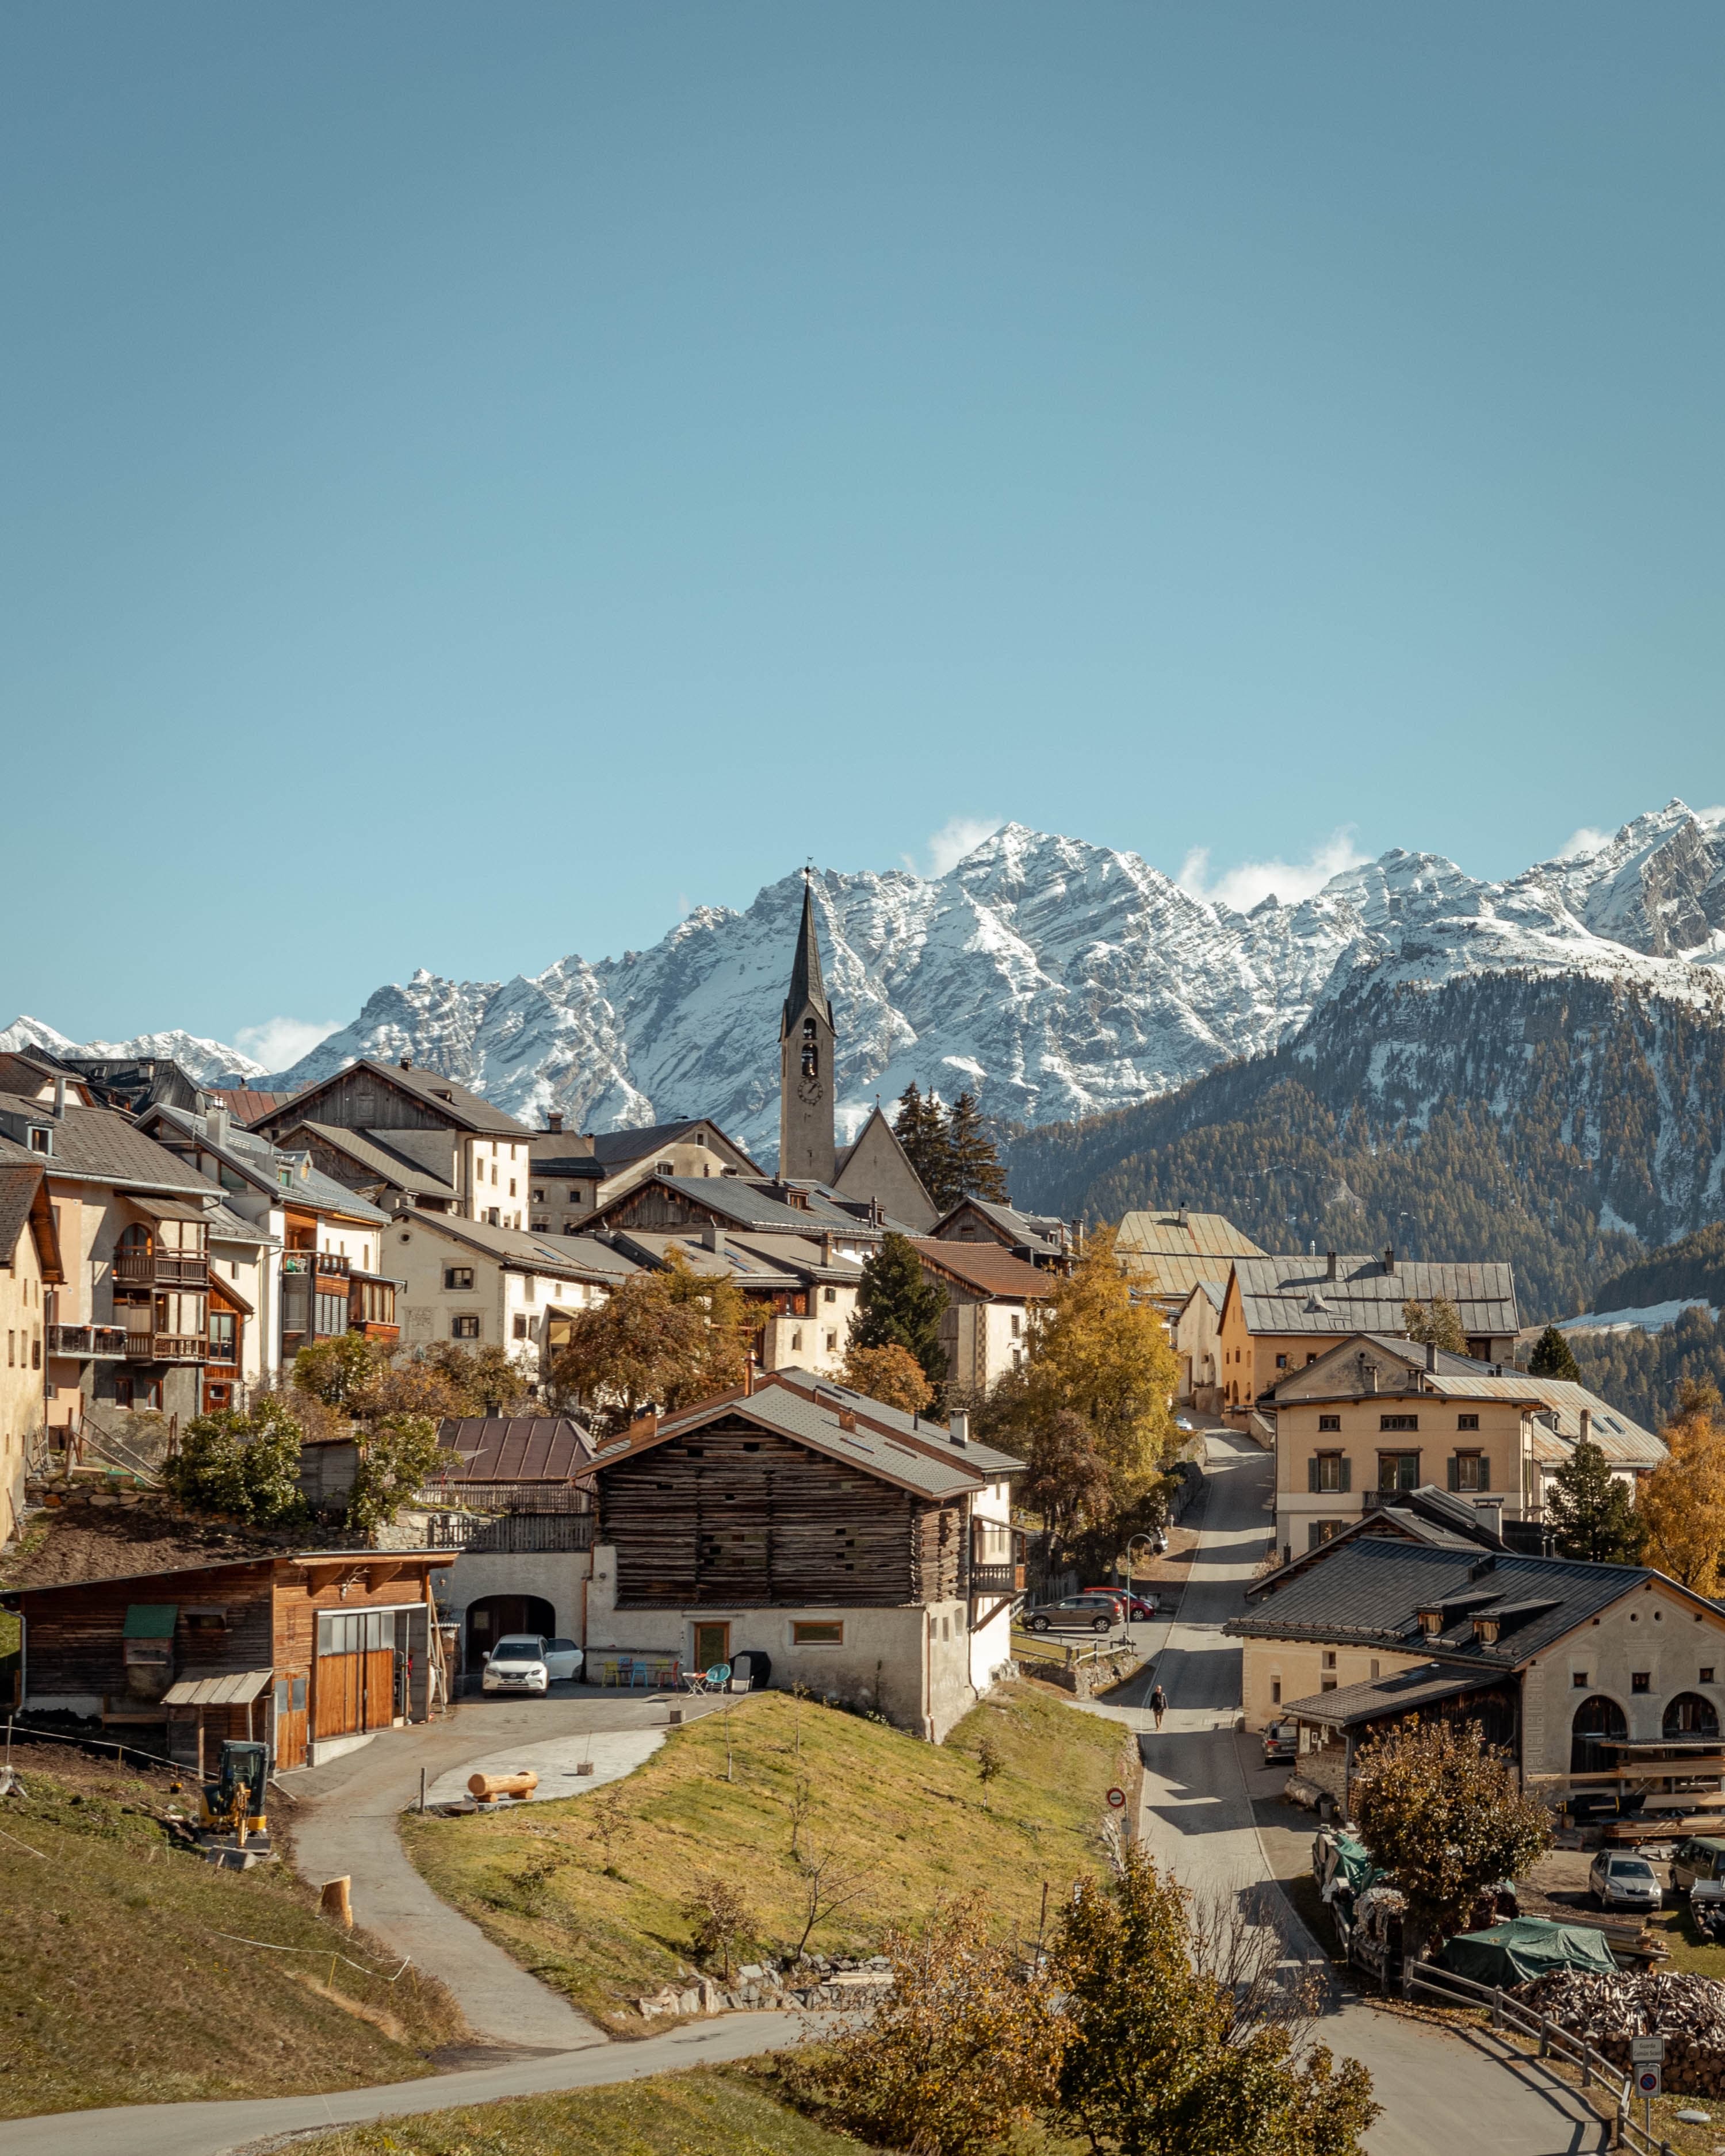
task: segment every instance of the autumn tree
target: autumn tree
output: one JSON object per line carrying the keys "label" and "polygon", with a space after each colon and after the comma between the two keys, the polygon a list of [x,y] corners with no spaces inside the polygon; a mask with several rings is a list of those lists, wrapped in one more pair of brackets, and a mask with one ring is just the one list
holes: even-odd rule
{"label": "autumn tree", "polygon": [[921,1365],[906,1348],[893,1342],[879,1347],[849,1347],[843,1367],[842,1381],[848,1389],[906,1414],[920,1414],[935,1397]]}
{"label": "autumn tree", "polygon": [[1645,1523],[1637,1514],[1629,1487],[1610,1472],[1602,1449],[1590,1440],[1583,1440],[1558,1468],[1548,1491],[1548,1512],[1556,1532],[1558,1553],[1567,1559],[1630,1564],[1639,1559]]}
{"label": "autumn tree", "polygon": [[986,1902],[974,1897],[940,1906],[919,1932],[893,1931],[885,1943],[895,1983],[866,2020],[854,2020],[814,2051],[792,2055],[787,2069],[794,2087],[871,2144],[932,2156],[984,2156],[1046,2109],[1055,2093],[1064,2030],[1054,1984],[1040,1969],[1024,1975],[1012,1946],[990,1939]]}
{"label": "autumn tree", "polygon": [[1060,1409],[1032,1428],[1025,1473],[1019,1481],[1016,1494],[1019,1503],[1040,1514],[1050,1546],[1050,1570],[1059,1569],[1056,1551],[1089,1526],[1109,1517],[1111,1510],[1111,1480],[1086,1419],[1070,1409]]}
{"label": "autumn tree", "polygon": [[1467,1341],[1456,1306],[1445,1296],[1435,1296],[1429,1305],[1411,1298],[1403,1305],[1403,1327],[1409,1340],[1417,1343],[1428,1344],[1463,1356],[1468,1353]]}
{"label": "autumn tree", "polygon": [[902,1235],[889,1231],[877,1250],[863,1265],[856,1311],[850,1322],[848,1344],[851,1349],[899,1346],[916,1360],[931,1385],[939,1384],[946,1376],[947,1358],[940,1342],[940,1322],[948,1301],[945,1289],[926,1276],[914,1244]]}
{"label": "autumn tree", "polygon": [[1710,1381],[1689,1379],[1681,1385],[1676,1412],[1661,1433],[1669,1453],[1641,1487],[1637,1508],[1645,1531],[1647,1556],[1664,1572],[1696,1592],[1709,1597],[1719,1592],[1722,1582],[1721,1561],[1725,1556],[1725,1430],[1719,1419],[1721,1394]]}
{"label": "autumn tree", "polygon": [[1352,1804],[1363,1841],[1408,1898],[1409,1921],[1419,1938],[1447,1937],[1464,1928],[1481,1893],[1522,1873],[1551,1844],[1550,1818],[1543,1804],[1522,1792],[1514,1761],[1486,1745],[1481,1725],[1437,1721],[1403,1724],[1368,1742],[1356,1758]]}
{"label": "autumn tree", "polygon": [[331,1407],[357,1410],[369,1400],[381,1368],[388,1363],[389,1350],[360,1333],[349,1332],[301,1347],[295,1357],[291,1376],[294,1389]]}
{"label": "autumn tree", "polygon": [[518,1413],[527,1401],[532,1379],[531,1373],[502,1345],[492,1344],[470,1350],[455,1342],[444,1342],[429,1351],[429,1363],[445,1378],[459,1404],[452,1412],[464,1415],[508,1416]]}
{"label": "autumn tree", "polygon": [[699,1959],[720,1961],[722,1981],[730,1981],[732,1958],[742,1952],[757,1934],[756,1921],[737,1887],[730,1881],[709,1874],[697,1873],[680,1912],[691,1926],[691,1948]]}
{"label": "autumn tree", "polygon": [[1108,1476],[1111,1506],[1123,1511],[1151,1486],[1173,1430],[1171,1403],[1177,1379],[1177,1366],[1160,1315],[1152,1304],[1137,1301],[1115,1252],[1113,1232],[1105,1227],[1094,1232],[1070,1276],[1059,1281],[1031,1328],[1025,1372],[1024,1404],[1031,1430],[1048,1429],[1062,1409],[1082,1418]]}
{"label": "autumn tree", "polygon": [[[1327,2048],[1300,2043],[1313,2005],[1308,1987],[1276,1983],[1282,1943],[1260,1926],[1224,1933],[1219,1943],[1194,1922],[1188,1897],[1135,1844],[1126,1845],[1111,1881],[1080,1880],[1065,1912],[1054,1951],[1054,1979],[1064,1992],[1065,2035],[1053,2118],[1096,2151],[1129,2156],[1358,2156],[1361,2138],[1378,2113],[1367,2071],[1353,2060],[1337,2066]],[[1242,1969],[1239,1952],[1255,1930],[1262,1942],[1255,1963]]]}
{"label": "autumn tree", "polygon": [[650,1407],[666,1411],[742,1383],[755,1320],[753,1313],[730,1274],[697,1275],[681,1253],[673,1250],[664,1269],[629,1277],[614,1290],[603,1304],[581,1312],[572,1322],[569,1339],[552,1362],[552,1384],[559,1393],[578,1395],[612,1425],[623,1426]]}
{"label": "autumn tree", "polygon": [[1529,1375],[1554,1378],[1579,1383],[1583,1376],[1566,1336],[1553,1324],[1548,1324],[1536,1345],[1527,1365]]}

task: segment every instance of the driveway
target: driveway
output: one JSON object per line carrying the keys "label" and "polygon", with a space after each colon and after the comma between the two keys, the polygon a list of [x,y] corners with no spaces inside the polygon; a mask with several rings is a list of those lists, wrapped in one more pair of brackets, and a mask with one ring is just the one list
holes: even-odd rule
{"label": "driveway", "polygon": [[[1241,1648],[1219,1628],[1244,1608],[1244,1591],[1268,1548],[1274,1461],[1248,1438],[1213,1433],[1207,1469],[1214,1478],[1189,1585],[1162,1648],[1154,1676],[1147,1673],[1132,1688],[1144,1695],[1158,1676],[1170,1705],[1161,1733],[1140,1705],[1104,1710],[1137,1729],[1145,1775],[1138,1831],[1147,1848],[1204,1902],[1265,1894],[1275,1878],[1261,1843],[1234,1728],[1241,1702]],[[1337,1982],[1319,2034],[1337,2056],[1358,2057],[1371,2071],[1384,2112],[1367,2138],[1373,2156],[1578,2156],[1608,2145],[1604,2123],[1561,2087],[1546,2081],[1506,2048],[1369,2004],[1346,1982]],[[1294,1929],[1293,1951],[1322,1958],[1279,1896],[1270,1906]]]}
{"label": "driveway", "polygon": [[[372,1743],[325,1765],[281,1778],[295,1802],[286,1815],[300,1873],[313,1883],[349,1875],[355,1919],[453,1990],[475,2036],[516,2052],[528,2049],[559,2053],[607,2042],[604,2035],[562,1997],[521,1968],[475,1925],[434,1895],[403,1851],[395,1822],[418,1797],[422,1769],[428,1786],[456,1786],[480,1763],[493,1772],[504,1763],[536,1764],[567,1740],[599,1733],[649,1735],[667,1727],[669,1702],[661,1697],[571,1686],[557,1686],[548,1699],[466,1700],[447,1720],[380,1732]],[[726,1697],[675,1701],[687,1719],[724,1707]]]}

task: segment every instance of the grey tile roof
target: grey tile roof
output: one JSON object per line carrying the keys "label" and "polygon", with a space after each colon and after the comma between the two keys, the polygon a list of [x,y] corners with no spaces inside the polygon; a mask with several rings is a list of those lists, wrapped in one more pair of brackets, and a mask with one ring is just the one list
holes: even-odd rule
{"label": "grey tile roof", "polygon": [[[1248,1590],[1250,1614],[1229,1620],[1222,1629],[1230,1636],[1374,1644],[1402,1652],[1423,1652],[1448,1666],[1514,1669],[1657,1575],[1641,1567],[1614,1566],[1473,1550],[1458,1551],[1402,1541],[1361,1537],[1332,1547],[1296,1577],[1276,1574]],[[1459,1617],[1434,1640],[1420,1633],[1416,1612],[1422,1607],[1455,1604],[1461,1596],[1470,1597],[1471,1609],[1550,1599],[1553,1607],[1505,1632],[1493,1646],[1475,1642],[1468,1619]]]}
{"label": "grey tile roof", "polygon": [[1281,1704],[1277,1714],[1339,1728],[1358,1726],[1387,1716],[1402,1713],[1481,1689],[1502,1680],[1502,1671],[1464,1671],[1435,1663],[1393,1675]]}
{"label": "grey tile roof", "polygon": [[42,1180],[44,1164],[8,1141],[4,1143],[4,1152],[0,1154],[0,1265],[12,1264],[21,1236],[28,1225],[35,1194]]}
{"label": "grey tile roof", "polygon": [[121,1187],[207,1198],[215,1195],[217,1188],[178,1157],[148,1137],[126,1114],[69,1104],[64,1116],[57,1122],[44,1113],[43,1103],[13,1101],[5,1096],[7,1105],[27,1110],[31,1122],[52,1124],[53,1152],[44,1159],[50,1177],[107,1183]]}
{"label": "grey tile roof", "polygon": [[689,1435],[706,1422],[722,1417],[741,1418],[929,1499],[940,1500],[980,1491],[986,1478],[955,1457],[949,1461],[860,1422],[853,1431],[840,1429],[838,1401],[824,1404],[785,1384],[757,1387],[752,1396],[733,1395],[698,1404],[653,1425],[639,1424],[624,1436],[599,1447],[593,1463],[596,1476],[674,1437]]}
{"label": "grey tile roof", "polygon": [[[258,1189],[269,1193],[274,1204],[300,1203],[311,1209],[336,1211],[372,1225],[386,1224],[390,1216],[352,1190],[313,1168],[303,1152],[279,1147],[256,1132],[230,1123],[226,1143],[217,1145],[204,1117],[168,1104],[156,1104],[146,1114],[150,1126],[182,1134],[249,1178]],[[201,1185],[208,1193],[218,1187],[206,1182]],[[160,1149],[178,1158],[165,1143]],[[282,1170],[287,1169],[290,1179],[283,1182]]]}
{"label": "grey tile roof", "polygon": [[389,1083],[413,1095],[440,1117],[466,1131],[521,1138],[531,1137],[528,1127],[462,1084],[433,1070],[414,1066],[403,1070],[398,1063],[368,1057],[357,1059],[327,1079],[304,1088],[291,1098],[310,1118],[317,1116],[317,1101],[329,1088],[357,1068],[366,1068]]}
{"label": "grey tile roof", "polygon": [[439,1422],[438,1443],[451,1456],[435,1473],[434,1481],[453,1486],[465,1483],[565,1482],[584,1472],[591,1461],[594,1442],[584,1424],[568,1416],[449,1418]]}
{"label": "grey tile roof", "polygon": [[1059,1255],[1063,1248],[1060,1232],[1064,1224],[1051,1217],[1030,1215],[1009,1204],[972,1196],[962,1199],[937,1222],[931,1233],[942,1240],[963,1240],[942,1235],[947,1223],[968,1209],[973,1209],[1014,1243],[1022,1244],[1050,1255]]}
{"label": "grey tile roof", "polygon": [[855,1414],[880,1425],[885,1431],[934,1452],[938,1456],[949,1456],[993,1479],[1022,1471],[1026,1463],[1015,1456],[974,1439],[962,1448],[953,1445],[949,1426],[926,1416],[910,1414],[795,1365],[773,1371],[757,1383],[757,1394],[762,1386],[783,1385],[808,1395],[843,1403]]}
{"label": "grey tile roof", "polygon": [[429,1230],[472,1248],[517,1270],[530,1270],[569,1279],[612,1283],[636,1273],[641,1269],[623,1255],[588,1236],[560,1237],[497,1227],[457,1215],[414,1211],[394,1216],[402,1230]]}
{"label": "grey tile roof", "polygon": [[309,1120],[294,1125],[286,1137],[305,1132],[353,1161],[358,1168],[415,1195],[448,1200],[455,1195],[455,1186],[449,1177],[439,1175],[388,1142],[396,1134],[360,1131]]}
{"label": "grey tile roof", "polygon": [[[595,1135],[593,1139],[593,1156],[607,1175],[632,1165],[655,1151],[686,1139],[690,1133],[703,1127],[715,1132],[739,1158],[747,1163],[750,1156],[710,1117],[699,1116],[634,1129],[622,1129]],[[536,1146],[555,1134],[536,1133]],[[557,1143],[568,1144],[567,1132],[555,1138]]]}
{"label": "grey tile roof", "polygon": [[1507,1263],[1457,1264],[1398,1260],[1393,1271],[1386,1270],[1382,1256],[1340,1255],[1332,1281],[1324,1256],[1236,1257],[1233,1266],[1248,1330],[1255,1335],[1399,1332],[1403,1303],[1443,1296],[1456,1306],[1464,1330],[1472,1335],[1511,1335],[1519,1329],[1512,1266]]}
{"label": "grey tile roof", "polygon": [[573,1236],[544,1234],[531,1238],[538,1246],[557,1254],[561,1262],[568,1268],[572,1276],[596,1284],[612,1286],[639,1275],[644,1269],[624,1250],[614,1247],[599,1236],[583,1233]]}
{"label": "grey tile roof", "polygon": [[798,1237],[767,1235],[754,1239],[726,1231],[721,1253],[706,1248],[696,1230],[616,1230],[608,1237],[614,1245],[645,1265],[658,1267],[675,1247],[695,1273],[716,1276],[728,1272],[744,1287],[776,1286],[794,1291],[812,1281],[855,1285],[862,1276],[860,1265],[836,1258],[831,1265],[823,1264],[819,1245]]}

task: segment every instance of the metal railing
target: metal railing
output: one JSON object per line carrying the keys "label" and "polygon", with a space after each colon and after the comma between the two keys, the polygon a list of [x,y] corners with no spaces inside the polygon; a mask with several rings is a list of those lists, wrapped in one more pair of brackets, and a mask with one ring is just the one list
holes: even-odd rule
{"label": "metal railing", "polygon": [[1487,1987],[1432,1964],[1409,1961],[1404,1965],[1403,1989],[1409,1997],[1417,1987],[1453,2005],[1481,2005],[1490,2010],[1491,2028],[1500,2032],[1507,2027],[1538,2041],[1541,2059],[1549,2058],[1554,2051],[1579,2067],[1583,2089],[1591,2088],[1596,2082],[1615,2098],[1614,2147],[1639,2147],[1648,2156],[1671,2156],[1669,2143],[1654,2138],[1634,2122],[1630,2110],[1632,2083],[1604,2055],[1547,2016],[1531,2013],[1517,2001],[1506,1998],[1501,1987]]}
{"label": "metal railing", "polygon": [[48,1327],[49,1352],[52,1354],[90,1358],[123,1356],[126,1351],[127,1333],[125,1327],[116,1326],[55,1324]]}
{"label": "metal railing", "polygon": [[432,1514],[428,1524],[427,1545],[429,1548],[456,1550],[474,1553],[554,1553],[582,1552],[591,1548],[593,1521],[591,1514],[524,1513],[491,1517],[470,1514]]}

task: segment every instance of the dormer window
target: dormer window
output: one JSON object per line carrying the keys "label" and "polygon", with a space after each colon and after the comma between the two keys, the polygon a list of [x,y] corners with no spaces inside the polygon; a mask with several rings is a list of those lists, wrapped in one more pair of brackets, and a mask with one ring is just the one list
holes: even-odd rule
{"label": "dormer window", "polygon": [[1500,1631],[1500,1620],[1496,1615],[1482,1614],[1472,1619],[1472,1632],[1475,1643],[1489,1647],[1497,1644]]}
{"label": "dormer window", "polygon": [[28,1149],[33,1152],[45,1156],[52,1156],[52,1129],[47,1126],[32,1125],[28,1127]]}
{"label": "dormer window", "polygon": [[1418,1621],[1422,1635],[1429,1639],[1438,1637],[1444,1629],[1444,1611],[1440,1608],[1423,1608],[1417,1612]]}

